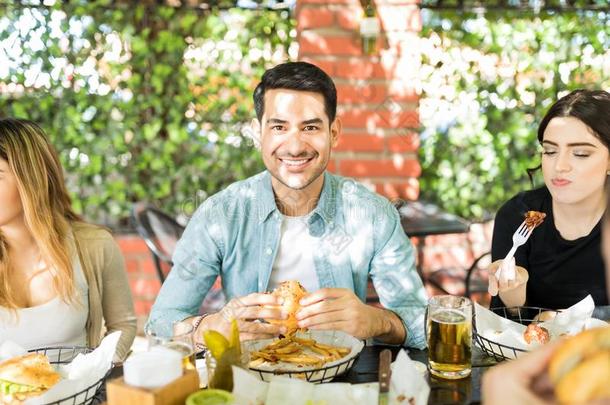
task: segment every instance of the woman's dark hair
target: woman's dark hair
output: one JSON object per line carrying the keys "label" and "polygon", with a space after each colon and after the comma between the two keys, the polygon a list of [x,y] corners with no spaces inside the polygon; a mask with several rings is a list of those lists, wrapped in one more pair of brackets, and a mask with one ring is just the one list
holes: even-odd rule
{"label": "woman's dark hair", "polygon": [[575,90],[557,101],[549,110],[542,120],[538,130],[538,140],[542,144],[544,132],[552,119],[558,117],[573,117],[578,119],[590,128],[595,136],[610,150],[610,93],[602,90]]}
{"label": "woman's dark hair", "polygon": [[284,89],[315,92],[324,95],[325,111],[329,119],[329,123],[333,122],[336,116],[337,98],[336,88],[332,80],[323,70],[312,64],[305,62],[288,62],[276,66],[266,71],[263,75],[261,81],[255,89],[253,96],[256,114],[258,119],[261,120],[264,112],[264,100],[265,92],[270,89]]}
{"label": "woman's dark hair", "polygon": [[[538,129],[538,141],[542,144],[544,133],[549,123],[553,118],[562,117],[573,117],[579,120],[586,125],[599,140],[610,150],[610,93],[603,90],[590,90],[581,89],[573,91],[553,104],[544,117],[541,122]],[[539,167],[526,170],[533,184],[533,173],[541,167]]]}

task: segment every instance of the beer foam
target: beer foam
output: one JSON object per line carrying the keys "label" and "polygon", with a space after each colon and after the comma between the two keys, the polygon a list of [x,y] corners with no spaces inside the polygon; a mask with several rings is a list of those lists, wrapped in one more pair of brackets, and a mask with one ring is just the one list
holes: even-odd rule
{"label": "beer foam", "polygon": [[431,320],[441,323],[450,324],[457,324],[467,322],[467,317],[463,314],[462,310],[454,309],[439,309],[433,313],[430,317]]}

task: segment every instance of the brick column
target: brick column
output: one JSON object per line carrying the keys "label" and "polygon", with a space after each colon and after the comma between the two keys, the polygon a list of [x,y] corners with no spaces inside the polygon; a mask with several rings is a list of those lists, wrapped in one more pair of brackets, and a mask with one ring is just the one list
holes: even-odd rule
{"label": "brick column", "polygon": [[328,169],[344,176],[353,177],[366,184],[372,189],[390,198],[417,199],[419,192],[418,178],[421,170],[417,157],[419,138],[415,131],[419,125],[417,109],[418,98],[415,89],[419,61],[418,48],[418,33],[421,29],[421,15],[416,0],[375,0],[376,8],[382,31],[377,43],[379,51],[377,55],[367,56],[362,54],[359,24],[364,12],[359,0],[298,0],[296,12],[299,46],[299,59],[313,63],[325,70],[334,80],[338,88],[339,115],[343,123],[343,134]]}
{"label": "brick column", "polygon": [[138,321],[138,333],[143,334],[143,326],[149,314],[155,299],[160,289],[161,284],[156,272],[155,266],[151,255],[143,239],[136,235],[117,235],[115,238],[124,256],[136,314]]}

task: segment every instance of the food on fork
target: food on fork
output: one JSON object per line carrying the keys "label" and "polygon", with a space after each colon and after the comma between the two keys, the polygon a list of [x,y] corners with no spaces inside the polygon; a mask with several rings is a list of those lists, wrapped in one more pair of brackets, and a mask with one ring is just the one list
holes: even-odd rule
{"label": "food on fork", "polygon": [[554,387],[556,399],[562,404],[589,403],[595,401],[610,400],[610,326],[598,328],[589,329],[565,340],[552,355],[548,368],[549,376]]}
{"label": "food on fork", "polygon": [[280,298],[281,303],[280,307],[287,317],[282,320],[271,320],[270,323],[282,325],[286,327],[286,334],[288,335],[292,334],[298,330],[296,314],[300,308],[299,300],[307,294],[307,292],[304,287],[297,281],[292,280],[282,282],[271,294],[279,298]]}
{"label": "food on fork", "polygon": [[528,325],[524,334],[524,338],[527,344],[535,343],[542,344],[549,342],[550,337],[549,333],[547,329],[538,325],[532,323]]}
{"label": "food on fork", "polygon": [[542,212],[534,211],[527,211],[525,215],[525,221],[526,225],[530,230],[535,228],[541,224],[546,216],[546,214]]}
{"label": "food on fork", "polygon": [[295,364],[299,367],[310,366],[320,366],[328,362],[340,359],[350,353],[350,348],[334,346],[320,343],[313,339],[301,338],[292,334],[287,336],[283,336],[257,351],[250,352],[251,361],[249,366],[253,368],[257,367],[266,362],[276,364],[274,363],[283,362]]}
{"label": "food on fork", "polygon": [[60,376],[50,364],[48,359],[45,355],[38,353],[32,353],[21,356],[15,357],[0,363],[0,404],[5,405],[15,405],[20,404],[28,398],[41,395],[54,385],[60,380]]}

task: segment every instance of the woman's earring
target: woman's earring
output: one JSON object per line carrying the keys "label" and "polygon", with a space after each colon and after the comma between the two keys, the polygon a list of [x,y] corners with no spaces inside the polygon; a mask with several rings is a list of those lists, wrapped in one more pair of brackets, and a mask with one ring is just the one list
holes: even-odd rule
{"label": "woman's earring", "polygon": [[608,170],[606,174],[609,175],[610,175],[610,170]]}

